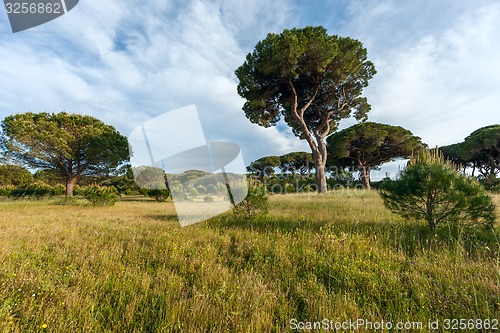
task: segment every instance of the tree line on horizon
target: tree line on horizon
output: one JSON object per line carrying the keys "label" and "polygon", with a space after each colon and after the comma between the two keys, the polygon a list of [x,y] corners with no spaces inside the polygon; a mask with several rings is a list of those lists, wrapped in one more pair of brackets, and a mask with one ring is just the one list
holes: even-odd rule
{"label": "tree line on horizon", "polygon": [[[358,171],[360,181],[366,189],[370,189],[370,171],[375,170],[385,163],[399,159],[407,159],[418,153],[420,148],[429,148],[426,144],[421,142],[420,138],[413,135],[410,131],[398,126],[368,122],[364,122],[355,125],[333,134],[327,140],[327,150],[329,154],[329,159],[327,163],[328,170],[333,170],[333,173]],[[461,143],[444,146],[438,148],[443,154],[444,158],[450,161],[462,172],[470,171],[473,177],[478,170],[477,177],[486,188],[492,188],[499,185],[500,181],[497,177],[500,172],[500,125],[490,125],[474,131]],[[265,156],[254,161],[247,168],[263,182],[265,177],[274,177],[276,168],[281,169],[281,177],[294,176],[297,170],[301,176],[315,174],[312,154],[304,152],[294,152],[279,156]]]}
{"label": "tree line on horizon", "polygon": [[[360,178],[365,188],[370,188],[370,171],[384,163],[397,158],[408,158],[417,150],[425,146],[420,139],[402,127],[365,121],[371,107],[361,93],[376,72],[374,65],[367,58],[367,51],[359,40],[328,34],[325,27],[286,28],[281,34],[271,33],[258,43],[235,73],[238,80],[237,93],[245,99],[243,110],[249,121],[265,127],[274,126],[281,120],[288,124],[296,136],[307,141],[312,153],[293,152],[280,157],[268,156],[253,162],[247,167],[249,171],[259,171],[261,181],[270,167],[279,167],[285,172],[303,174],[315,169],[316,191],[323,194],[327,189],[327,166],[356,166],[360,172]],[[0,157],[6,162],[22,164],[31,170],[43,170],[58,177],[64,181],[66,196],[72,196],[75,186],[79,180],[92,177],[111,178],[126,174],[130,157],[127,139],[114,128],[93,117],[66,113],[27,113],[7,116],[1,124],[0,147]],[[443,147],[444,155],[465,168],[470,167],[480,172],[483,177],[495,183],[499,168],[498,124],[474,131],[463,143]],[[338,132],[339,121],[353,115],[360,123]]]}

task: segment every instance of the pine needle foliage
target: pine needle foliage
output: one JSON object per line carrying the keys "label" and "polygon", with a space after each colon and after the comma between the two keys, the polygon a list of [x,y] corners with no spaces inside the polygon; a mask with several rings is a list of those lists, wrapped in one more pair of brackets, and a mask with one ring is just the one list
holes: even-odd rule
{"label": "pine needle foliage", "polygon": [[437,149],[430,150],[424,149],[412,157],[398,179],[394,181],[387,180],[382,183],[380,194],[386,207],[406,218],[413,218],[426,221],[433,231],[439,224],[450,223],[456,225],[478,226],[479,225],[491,228],[495,222],[495,206],[491,198],[477,180],[458,171],[451,161],[445,160],[442,153]]}

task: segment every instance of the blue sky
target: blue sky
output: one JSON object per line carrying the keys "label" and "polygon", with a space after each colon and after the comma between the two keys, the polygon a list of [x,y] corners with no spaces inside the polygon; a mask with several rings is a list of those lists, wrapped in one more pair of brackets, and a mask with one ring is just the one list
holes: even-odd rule
{"label": "blue sky", "polygon": [[[240,144],[246,163],[265,155],[276,155],[299,150],[309,151],[306,143],[297,139],[283,126],[266,129],[250,123],[241,110],[244,101],[237,95],[234,70],[242,64],[247,53],[269,32],[280,32],[285,28],[324,25],[330,33],[360,39],[368,50],[368,56],[378,71],[364,93],[373,107],[368,120],[403,126],[432,146],[457,142],[479,127],[500,122],[500,45],[497,41],[500,34],[500,2],[493,0],[461,1],[442,0],[430,1],[417,0],[315,1],[256,0],[252,1],[218,0],[211,1],[121,0],[92,1],[82,0],[74,9],[58,19],[32,29],[12,34],[4,8],[0,14],[0,118],[17,112],[64,111],[93,115],[116,127],[125,136],[137,126],[151,118],[177,108],[192,104],[196,105],[208,139],[230,141]],[[341,129],[355,122],[347,120],[341,123]]]}

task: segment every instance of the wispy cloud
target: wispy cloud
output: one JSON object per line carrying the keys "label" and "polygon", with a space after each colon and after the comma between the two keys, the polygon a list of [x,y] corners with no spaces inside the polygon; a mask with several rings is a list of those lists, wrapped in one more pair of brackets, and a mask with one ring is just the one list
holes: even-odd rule
{"label": "wispy cloud", "polygon": [[[460,141],[471,132],[479,127],[498,122],[500,118],[494,109],[500,102],[500,95],[498,95],[500,67],[500,47],[495,40],[500,33],[500,26],[496,23],[500,18],[500,5],[492,3],[475,8],[461,11],[459,15],[448,20],[447,27],[434,23],[442,28],[434,30],[427,30],[425,34],[416,31],[416,36],[408,35],[412,30],[406,30],[398,34],[406,35],[407,41],[398,47],[380,48],[375,54],[374,59],[378,72],[366,93],[373,107],[371,115],[372,120],[406,126],[432,145],[442,145]],[[426,17],[424,21],[432,21],[434,17]],[[434,15],[440,17],[439,13]]]}
{"label": "wispy cloud", "polygon": [[66,111],[91,114],[116,127],[126,135],[137,125],[159,114],[190,104],[196,104],[210,140],[232,140],[242,146],[248,162],[260,156],[307,149],[307,145],[282,128],[265,129],[250,123],[241,110],[244,101],[237,95],[234,71],[244,60],[245,55],[269,32],[279,32],[286,27],[323,24],[334,34],[348,35],[363,41],[378,70],[366,93],[372,105],[371,120],[406,126],[430,144],[444,144],[459,140],[477,127],[498,121],[494,107],[499,104],[498,61],[499,48],[494,40],[499,34],[500,7],[493,1],[480,0],[472,4],[447,0],[436,2],[419,1],[407,2],[392,0],[377,2],[355,1],[321,2],[314,1],[258,0],[249,2],[225,0],[208,1],[200,0],[179,1],[149,0],[108,0],[104,2],[82,1],[69,13],[47,24],[16,34],[10,33],[5,17],[0,22],[0,118],[16,112],[35,111]]}

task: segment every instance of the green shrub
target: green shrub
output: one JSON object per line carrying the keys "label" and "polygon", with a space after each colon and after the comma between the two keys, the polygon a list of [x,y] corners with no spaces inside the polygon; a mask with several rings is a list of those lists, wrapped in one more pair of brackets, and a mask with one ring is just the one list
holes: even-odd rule
{"label": "green shrub", "polygon": [[206,190],[207,194],[215,194],[217,193],[217,189],[215,185],[211,184],[209,184],[206,186]]}
{"label": "green shrub", "polygon": [[492,227],[495,221],[495,207],[491,198],[475,178],[470,177],[458,172],[450,162],[444,160],[442,154],[438,151],[423,150],[417,156],[412,158],[401,174],[399,179],[394,181],[386,180],[381,184],[381,190],[380,194],[386,206],[393,211],[407,218],[411,217],[421,220],[426,220],[429,226],[433,231],[440,223],[448,223],[456,225],[480,225]]}
{"label": "green shrub", "polygon": [[186,187],[186,191],[190,197],[195,197],[199,195],[199,193],[193,185],[189,185]]}
{"label": "green shrub", "polygon": [[285,186],[285,193],[294,193],[296,190],[294,185],[289,183],[286,183]]}
{"label": "green shrub", "polygon": [[496,175],[489,175],[485,177],[481,177],[479,181],[487,190],[492,192],[493,193],[500,193],[500,178],[497,178]]}
{"label": "green shrub", "polygon": [[33,175],[26,169],[20,166],[14,165],[0,165],[0,186],[10,185],[17,186],[22,186],[31,183],[33,180]]}
{"label": "green shrub", "polygon": [[139,195],[141,194],[141,190],[131,189],[130,188],[125,190],[125,195],[130,195],[128,196],[135,195]]}
{"label": "green shrub", "polygon": [[316,192],[316,190],[315,185],[311,186],[312,185],[306,185],[303,187],[303,191],[306,192]]}
{"label": "green shrub", "polygon": [[27,185],[16,187],[10,192],[10,196],[14,198],[22,198],[26,197],[33,198],[40,198],[63,194],[65,190],[61,191],[55,188],[42,182],[36,181]]}
{"label": "green shrub", "polygon": [[6,185],[4,186],[0,186],[0,197],[7,197],[11,195],[11,193],[15,188],[15,186],[11,185]]}
{"label": "green shrub", "polygon": [[84,196],[85,192],[86,191],[88,187],[86,186],[81,186],[77,184],[75,184],[73,190],[73,195],[76,196]]}
{"label": "green shrub", "polygon": [[94,206],[101,205],[107,205],[111,206],[115,204],[119,199],[119,194],[117,190],[114,186],[107,187],[96,185],[95,184],[88,187],[84,192],[84,198],[90,201]]}
{"label": "green shrub", "polygon": [[234,215],[242,215],[251,218],[258,215],[263,215],[267,214],[269,209],[269,205],[267,191],[266,187],[259,182],[249,178],[248,185],[248,192],[244,200],[237,204],[233,209]]}
{"label": "green shrub", "polygon": [[214,198],[212,196],[208,195],[207,194],[204,198],[204,202],[214,202]]}
{"label": "green shrub", "polygon": [[164,189],[142,189],[141,192],[146,195],[150,197],[150,198],[154,198],[156,201],[161,202],[166,201],[167,199],[170,195],[170,191],[166,188]]}

